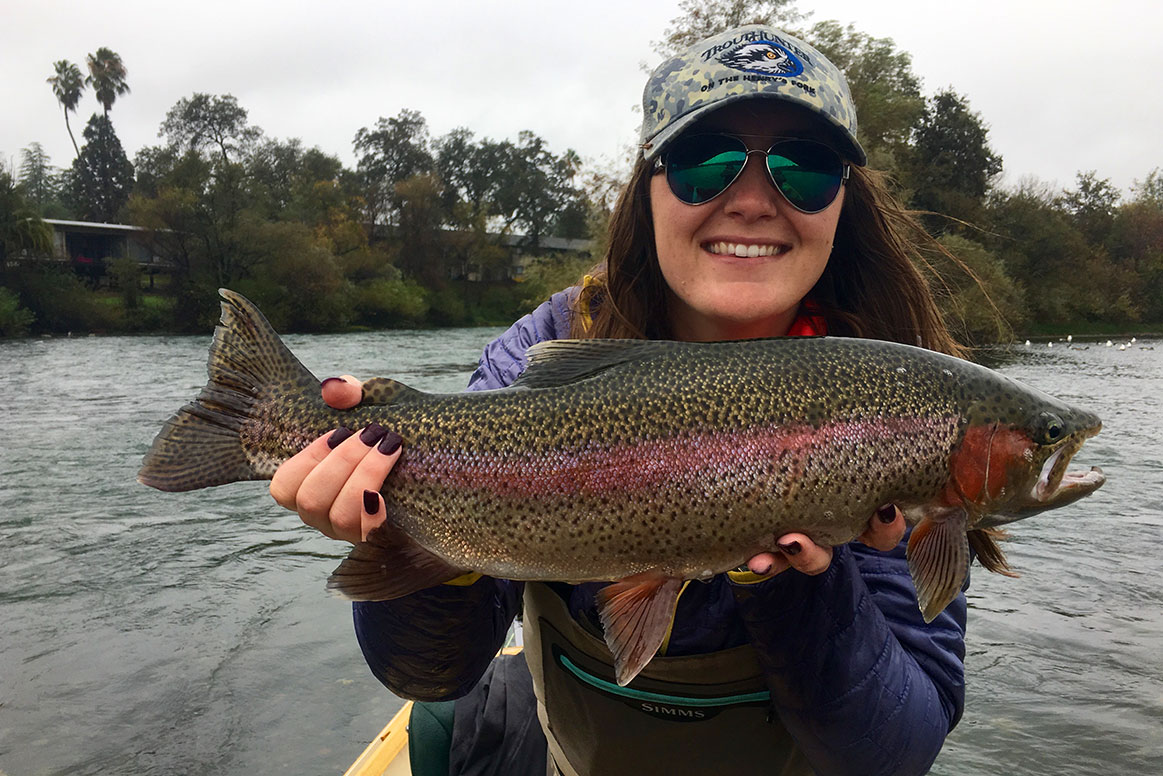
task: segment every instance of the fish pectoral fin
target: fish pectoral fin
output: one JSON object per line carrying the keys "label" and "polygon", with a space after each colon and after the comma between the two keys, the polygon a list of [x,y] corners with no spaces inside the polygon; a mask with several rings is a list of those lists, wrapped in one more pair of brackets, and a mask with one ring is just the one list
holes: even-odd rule
{"label": "fish pectoral fin", "polygon": [[1000,540],[1007,539],[1009,535],[1006,531],[996,528],[983,528],[969,531],[967,536],[969,544],[982,566],[992,572],[1001,574],[1013,578],[1021,576],[1013,571],[999,543]]}
{"label": "fish pectoral fin", "polygon": [[966,535],[967,515],[963,508],[957,507],[928,513],[913,530],[907,546],[907,559],[918,597],[918,602],[925,622],[931,622],[957,596],[963,585],[968,571],[969,549]]}
{"label": "fish pectoral fin", "polygon": [[597,599],[606,642],[614,658],[616,679],[619,686],[625,686],[648,664],[660,647],[670,627],[676,602],[683,585],[682,579],[667,576],[660,571],[650,571],[631,576],[607,586],[598,592]]}
{"label": "fish pectoral fin", "polygon": [[354,547],[346,559],[337,567],[328,580],[327,587],[351,600],[360,601],[377,601],[392,600],[452,580],[465,574],[467,570],[454,566],[420,545],[394,524],[385,523],[369,533],[366,539]]}

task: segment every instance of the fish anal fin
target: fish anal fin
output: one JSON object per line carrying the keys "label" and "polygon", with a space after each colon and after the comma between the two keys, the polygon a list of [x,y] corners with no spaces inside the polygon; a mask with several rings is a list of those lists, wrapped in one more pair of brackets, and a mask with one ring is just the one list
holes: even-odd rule
{"label": "fish anal fin", "polygon": [[991,572],[998,573],[1011,578],[1016,578],[1021,576],[1012,570],[1005,555],[998,542],[1007,539],[1009,535],[1006,531],[995,528],[983,528],[969,531],[967,536],[968,542],[982,566]]}
{"label": "fish anal fin", "polygon": [[660,571],[649,571],[631,576],[607,586],[598,592],[597,599],[606,642],[614,658],[616,679],[619,686],[625,686],[648,664],[660,647],[670,627],[675,605],[683,584],[681,579],[665,575]]}
{"label": "fish anal fin", "polygon": [[969,559],[969,547],[966,535],[967,514],[963,508],[948,508],[928,513],[914,528],[907,545],[907,559],[918,597],[918,601],[924,620],[930,623],[960,592],[968,571]]}
{"label": "fish anal fin", "polygon": [[391,522],[387,522],[370,532],[365,540],[354,547],[346,559],[337,567],[328,580],[327,587],[351,600],[360,601],[380,601],[396,599],[420,590],[435,586],[464,575],[467,570],[454,566],[422,546]]}

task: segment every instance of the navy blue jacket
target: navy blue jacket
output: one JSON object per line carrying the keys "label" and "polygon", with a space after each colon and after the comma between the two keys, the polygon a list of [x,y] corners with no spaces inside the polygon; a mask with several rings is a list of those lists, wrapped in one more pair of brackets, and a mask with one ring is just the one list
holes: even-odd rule
{"label": "navy blue jacket", "polygon": [[[963,667],[966,602],[962,594],[929,625],[921,619],[902,544],[886,554],[855,542],[836,547],[829,570],[815,577],[789,571],[753,585],[736,584],[723,574],[704,584],[689,584],[679,599],[667,655],[701,654],[749,643],[756,649],[779,717],[819,774],[901,775],[926,773],[962,712],[964,701]],[[406,698],[433,700],[461,697],[473,686],[499,648],[521,604],[522,583],[484,577],[471,586],[443,585],[391,602],[354,604],[357,637],[372,671],[392,691]],[[468,389],[491,389],[511,384],[525,367],[524,350],[536,342],[569,336],[568,292],[561,292],[522,319],[486,348]],[[577,616],[593,608],[594,583],[572,587],[571,611]]]}

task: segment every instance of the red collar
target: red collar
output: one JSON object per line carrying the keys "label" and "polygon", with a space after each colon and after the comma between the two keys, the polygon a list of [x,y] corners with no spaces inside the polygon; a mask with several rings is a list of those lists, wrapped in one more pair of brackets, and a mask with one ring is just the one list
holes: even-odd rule
{"label": "red collar", "polygon": [[827,325],[825,317],[821,314],[821,310],[813,302],[805,301],[801,304],[799,312],[789,329],[786,336],[822,336],[827,334]]}

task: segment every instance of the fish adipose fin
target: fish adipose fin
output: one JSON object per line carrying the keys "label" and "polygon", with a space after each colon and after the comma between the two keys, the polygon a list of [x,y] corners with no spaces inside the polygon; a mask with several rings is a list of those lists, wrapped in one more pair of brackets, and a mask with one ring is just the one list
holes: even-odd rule
{"label": "fish adipose fin", "polygon": [[907,545],[907,559],[918,597],[918,602],[925,622],[931,622],[959,594],[967,575],[969,563],[969,547],[966,535],[967,514],[963,508],[952,508],[926,515],[913,530]]}
{"label": "fish adipose fin", "polygon": [[318,390],[318,381],[285,346],[261,312],[243,296],[220,288],[222,299],[220,324],[216,328],[208,362],[209,381],[197,398],[166,421],[145,457],[137,481],[164,491],[184,491],[245,480],[269,478],[270,473],[258,471],[243,450],[240,435],[241,428],[259,402],[279,393],[294,393],[311,389]]}
{"label": "fish adipose fin", "polygon": [[455,567],[417,543],[389,520],[370,532],[365,540],[354,547],[348,556],[330,576],[327,587],[349,599],[357,601],[377,601],[392,600],[449,581],[465,574],[467,570]]}
{"label": "fish adipose fin", "polygon": [[510,387],[531,389],[561,386],[591,377],[617,365],[639,360],[665,352],[673,347],[671,343],[652,341],[621,339],[594,339],[590,340],[552,340],[535,344],[526,351],[528,367]]}
{"label": "fish adipose fin", "polygon": [[601,589],[597,595],[599,613],[607,645],[614,657],[616,680],[620,686],[625,686],[649,663],[663,642],[670,627],[676,602],[683,585],[682,579],[665,576],[661,571],[650,571],[628,577]]}

